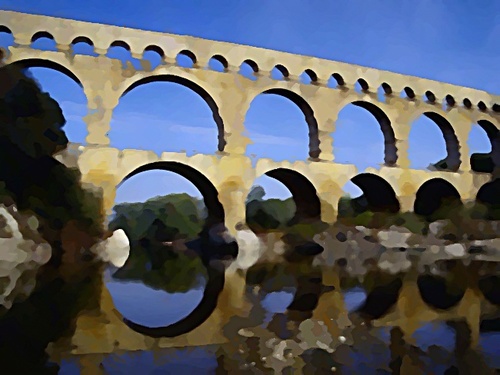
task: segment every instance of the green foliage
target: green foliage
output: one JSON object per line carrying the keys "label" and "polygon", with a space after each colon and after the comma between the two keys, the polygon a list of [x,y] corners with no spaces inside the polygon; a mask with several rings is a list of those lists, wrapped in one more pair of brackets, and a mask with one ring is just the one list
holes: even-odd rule
{"label": "green foliage", "polygon": [[247,203],[246,212],[246,222],[251,229],[258,232],[267,231],[280,230],[286,227],[295,214],[296,207],[292,197],[285,200],[274,199],[262,200],[253,200]]}
{"label": "green foliage", "polygon": [[115,230],[119,228],[123,229],[132,242],[140,240],[144,238],[155,239],[162,241],[171,241],[179,239],[193,239],[201,232],[206,214],[200,208],[200,201],[186,194],[172,194],[164,196],[152,198],[143,203],[126,203],[115,206],[114,210],[116,214],[110,225],[110,229]]}
{"label": "green foliage", "polygon": [[25,75],[23,71],[14,65],[0,66],[0,81],[2,85],[0,92],[0,138],[6,139],[27,155],[36,158],[43,156],[51,156],[57,151],[66,147],[68,140],[63,130],[65,119],[57,102],[41,90],[35,80]]}

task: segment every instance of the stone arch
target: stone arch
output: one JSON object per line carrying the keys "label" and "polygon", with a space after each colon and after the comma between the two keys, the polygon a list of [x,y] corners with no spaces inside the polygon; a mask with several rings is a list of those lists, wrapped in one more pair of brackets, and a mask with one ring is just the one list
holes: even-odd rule
{"label": "stone arch", "polygon": [[186,87],[190,89],[200,96],[208,105],[212,112],[214,120],[217,126],[218,132],[218,151],[223,152],[226,145],[225,133],[223,120],[219,113],[219,108],[212,96],[202,87],[198,84],[190,80],[176,75],[167,74],[163,75],[155,75],[139,79],[131,83],[122,93],[122,97],[135,88],[142,85],[155,82],[172,82]]}
{"label": "stone arch", "polygon": [[296,206],[296,211],[292,222],[305,221],[313,221],[320,220],[321,216],[321,203],[315,187],[305,176],[298,172],[285,168],[277,168],[264,173],[268,176],[277,180],[287,187],[291,194]]}
{"label": "stone arch", "polygon": [[81,87],[83,88],[82,80],[69,68],[61,64],[61,63],[50,60],[37,58],[26,58],[28,59],[18,60],[8,64],[18,66],[23,69],[35,68],[37,67],[46,68],[50,69],[55,70],[69,77],[70,78]]}
{"label": "stone arch", "polygon": [[397,151],[395,134],[391,124],[390,120],[383,110],[376,105],[372,103],[365,101],[354,101],[350,102],[339,111],[339,114],[347,105],[351,104],[357,107],[361,107],[373,115],[379,124],[384,138],[384,163],[388,166],[394,166],[397,161]]}
{"label": "stone arch", "polygon": [[[490,154],[474,153],[471,156],[471,166],[472,170],[480,172],[492,173],[495,169],[500,167],[500,131],[494,124],[489,121],[485,120],[480,120],[476,122],[485,132],[491,144],[491,150]],[[489,162],[484,165],[480,165],[481,156],[485,156],[488,155]]]}
{"label": "stone arch", "polygon": [[416,198],[414,204],[414,210],[415,214],[430,218],[439,210],[445,207],[454,207],[458,205],[462,205],[462,203],[460,195],[456,188],[449,182],[441,178],[433,178],[423,183],[418,190],[416,194]]}
{"label": "stone arch", "polygon": [[[209,250],[208,254],[202,254],[202,260],[207,268],[208,278],[201,301],[195,309],[185,317],[179,321],[170,325],[161,327],[150,327],[139,324],[123,317],[123,320],[126,325],[135,331],[148,336],[157,338],[164,337],[175,337],[191,331],[199,326],[203,323],[210,317],[217,306],[218,297],[224,287],[225,279],[224,268],[222,264]],[[218,229],[224,222],[225,216],[223,207],[218,198],[218,193],[216,189],[209,179],[196,169],[180,162],[168,161],[158,161],[147,164],[141,166],[128,173],[118,186],[130,178],[142,172],[156,169],[170,171],[178,174],[191,181],[202,194],[207,210],[208,216],[204,226],[208,229],[214,226]],[[206,241],[202,241],[201,246],[207,245]],[[200,246],[200,242],[198,244],[194,246]]]}
{"label": "stone arch", "polygon": [[434,164],[433,167],[439,170],[457,171],[461,164],[460,144],[453,127],[443,114],[438,113],[435,109],[431,111],[423,111],[412,118],[412,122],[422,115],[433,121],[439,128],[443,136],[445,142],[447,155],[444,159]]}
{"label": "stone arch", "polygon": [[357,199],[364,202],[367,206],[367,209],[373,212],[384,212],[397,213],[400,209],[400,204],[395,192],[390,184],[383,178],[374,174],[368,173],[361,173],[352,178],[351,181],[363,191],[363,195]]}
{"label": "stone arch", "polygon": [[166,161],[158,161],[143,165],[135,169],[131,172],[127,174],[117,187],[117,188],[126,181],[132,177],[140,173],[153,170],[163,170],[173,172],[187,179],[195,185],[202,195],[206,206],[208,215],[207,220],[207,225],[211,226],[224,223],[225,219],[225,214],[224,209],[218,198],[219,195],[217,190],[209,179],[203,174],[196,169],[180,162]]}
{"label": "stone arch", "polygon": [[287,89],[277,88],[272,88],[261,93],[264,94],[273,94],[281,96],[291,101],[301,110],[305,117],[306,123],[308,124],[309,132],[309,156],[314,159],[318,158],[320,154],[320,144],[318,132],[318,125],[313,110],[306,100],[296,93]]}

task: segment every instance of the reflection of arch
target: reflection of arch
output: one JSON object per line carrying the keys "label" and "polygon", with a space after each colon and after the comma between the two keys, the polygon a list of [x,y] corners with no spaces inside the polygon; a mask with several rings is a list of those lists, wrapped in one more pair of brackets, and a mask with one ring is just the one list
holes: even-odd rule
{"label": "reflection of arch", "polygon": [[265,173],[266,175],[279,181],[287,187],[291,193],[296,206],[295,220],[316,220],[321,218],[321,204],[316,192],[314,185],[303,175],[293,170],[282,168],[278,168]]}
{"label": "reflection of arch", "polygon": [[375,212],[390,212],[395,213],[400,210],[400,204],[395,192],[389,183],[384,179],[376,175],[369,173],[362,173],[352,178],[351,181],[359,187],[363,192],[363,196],[367,203],[369,210]]}
{"label": "reflection of arch", "polygon": [[[477,123],[486,133],[489,140],[491,144],[491,152],[486,154],[482,153],[475,153],[471,155],[471,167],[474,171],[491,173],[496,168],[500,167],[500,131],[495,125],[490,122],[486,120],[479,120]],[[482,164],[480,159],[484,159],[485,155],[491,161],[484,164],[484,160]]]}
{"label": "reflection of arch", "polygon": [[460,147],[459,142],[455,134],[454,130],[452,126],[444,117],[439,114],[435,112],[426,112],[422,114],[430,119],[438,126],[442,133],[445,141],[447,154],[446,158],[444,160],[440,161],[434,165],[437,168],[446,170],[455,171],[459,168],[461,163],[460,158]]}
{"label": "reflection of arch", "polygon": [[318,133],[318,125],[316,120],[314,116],[314,112],[308,103],[299,95],[292,91],[285,89],[275,88],[264,91],[263,94],[274,94],[279,95],[288,99],[298,106],[303,113],[305,117],[306,122],[309,128],[309,154],[311,158],[318,158],[320,154],[320,145]]}
{"label": "reflection of arch", "polygon": [[481,292],[487,300],[491,303],[495,305],[500,305],[500,276],[496,275],[486,276],[481,278],[478,282],[478,286]]}
{"label": "reflection of arch", "polygon": [[36,67],[40,67],[55,70],[69,77],[81,87],[83,87],[80,79],[70,70],[66,67],[54,61],[36,58],[27,58],[29,59],[20,60],[10,63],[14,65],[18,66],[23,69],[27,69]]}
{"label": "reflection of arch", "polygon": [[223,207],[218,198],[218,192],[210,180],[197,170],[187,165],[178,162],[164,161],[159,161],[144,165],[136,169],[127,175],[117,187],[117,188],[126,181],[132,177],[140,173],[153,170],[163,170],[176,173],[192,182],[202,195],[208,212],[207,223],[209,226],[221,223],[224,223],[225,216]]}
{"label": "reflection of arch", "polygon": [[122,319],[126,325],[135,331],[148,336],[157,338],[164,337],[175,337],[192,331],[206,321],[211,315],[217,306],[218,298],[224,287],[225,281],[225,277],[223,265],[219,262],[213,262],[207,266],[208,279],[204,291],[202,299],[196,308],[184,318],[179,321],[168,326],[152,328],[135,323],[125,318]]}
{"label": "reflection of arch", "polygon": [[123,92],[122,97],[135,88],[142,85],[154,82],[173,82],[184,86],[190,89],[196,93],[207,103],[213,114],[213,117],[218,129],[218,150],[222,152],[226,144],[226,141],[224,135],[224,124],[219,112],[219,108],[214,100],[206,90],[197,84],[185,78],[173,75],[153,75],[134,82]]}
{"label": "reflection of arch", "polygon": [[397,152],[395,135],[389,119],[385,113],[377,106],[369,102],[363,101],[356,101],[351,103],[356,106],[360,107],[366,110],[373,115],[379,124],[384,137],[384,161],[386,165],[390,166],[394,165],[397,161]]}
{"label": "reflection of arch", "polygon": [[441,178],[434,178],[427,181],[421,185],[416,194],[416,197],[414,205],[414,210],[415,214],[425,216],[430,216],[442,207],[449,206],[449,207],[462,204],[459,193],[453,185],[447,181]]}
{"label": "reflection of arch", "polygon": [[[225,281],[224,276],[224,267],[221,262],[211,257],[210,249],[201,248],[193,250],[196,252],[202,251],[201,258],[207,268],[208,278],[204,291],[202,299],[197,307],[187,316],[179,321],[170,325],[163,327],[148,327],[133,322],[123,317],[124,323],[132,329],[142,334],[152,337],[174,337],[191,331],[207,320],[216,308],[218,297],[223,289]],[[193,183],[203,196],[208,215],[205,225],[208,228],[224,223],[224,210],[222,205],[218,199],[218,192],[208,178],[194,168],[178,162],[160,161],[144,165],[136,169],[127,175],[118,186],[133,176],[145,171],[154,170],[164,170],[176,173],[184,177]],[[209,243],[202,241],[201,247]],[[209,254],[202,254],[206,249]]]}

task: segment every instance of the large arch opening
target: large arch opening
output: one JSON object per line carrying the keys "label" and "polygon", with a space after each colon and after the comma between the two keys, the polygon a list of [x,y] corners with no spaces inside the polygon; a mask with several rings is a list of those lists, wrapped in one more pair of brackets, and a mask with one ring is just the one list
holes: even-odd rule
{"label": "large arch opening", "polygon": [[[495,125],[488,121],[484,120],[477,121],[477,126],[473,126],[472,130],[469,136],[468,142],[470,150],[470,157],[471,169],[476,172],[485,173],[492,173],[495,169],[500,167],[500,131]],[[473,150],[480,150],[483,152],[473,152]]]}
{"label": "large arch opening", "polygon": [[450,210],[463,206],[460,195],[456,188],[449,182],[441,178],[434,178],[423,183],[417,191],[414,206],[414,213],[430,220],[443,219],[448,218]]}
{"label": "large arch opening", "polygon": [[[263,186],[255,185],[247,198],[246,218],[247,222],[252,229],[257,232],[271,230],[283,229],[289,226],[299,223],[313,223],[318,222],[321,218],[321,204],[314,186],[306,177],[295,171],[284,168],[278,168],[267,172],[255,182],[260,180],[268,183]],[[269,184],[269,182],[278,182],[278,184]]]}
{"label": "large arch opening", "polygon": [[[175,75],[162,75],[144,78],[132,84],[123,94],[118,105],[114,111],[109,134],[111,145],[121,149],[128,148],[152,150],[157,153],[166,152],[184,152],[189,155],[199,153],[212,154],[217,151],[223,152],[226,142],[224,136],[224,125],[216,103],[206,90],[190,80]],[[216,127],[212,126],[215,120]]]}
{"label": "large arch opening", "polygon": [[178,162],[161,161],[139,167],[126,176],[117,188],[116,206],[110,224],[110,230],[122,229],[130,241],[130,251],[126,259],[105,270],[105,282],[115,305],[127,325],[139,332],[153,337],[174,336],[190,331],[205,321],[215,308],[218,295],[222,289],[224,281],[223,270],[211,266],[214,253],[203,238],[221,230],[220,226],[224,226],[224,210],[218,199],[217,191],[210,181],[198,170]]}
{"label": "large arch opening", "polygon": [[344,197],[339,201],[338,210],[339,217],[353,217],[367,212],[374,213],[379,213],[394,214],[400,212],[400,203],[393,188],[386,180],[379,176],[369,173],[361,173],[352,178],[349,184],[346,184],[347,189],[356,193],[355,189],[349,189],[349,185],[354,185],[358,187],[358,192],[353,199],[349,195]]}
{"label": "large arch opening", "polygon": [[[363,101],[355,101],[342,109],[339,113],[336,125],[335,135],[333,135],[335,160],[337,162],[357,165],[360,170],[364,170],[368,167],[379,167],[380,165],[393,166],[397,163],[397,152],[395,136],[389,119],[385,113],[378,107],[371,103]],[[358,153],[361,148],[364,153]],[[360,107],[365,110],[359,110]]]}
{"label": "large arch opening", "polygon": [[17,66],[24,70],[24,73],[38,82],[44,92],[46,92],[54,99],[58,102],[61,109],[66,120],[64,130],[69,142],[84,144],[86,143],[85,139],[88,133],[86,124],[84,118],[87,114],[87,99],[85,95],[81,81],[71,70],[55,62],[49,60],[33,58],[14,62],[12,65]]}
{"label": "large arch opening", "polygon": [[[452,126],[444,117],[434,112],[426,112],[413,122],[409,137],[409,148],[408,153],[411,168],[416,169],[428,169],[432,170],[457,171],[461,163],[460,146]],[[438,159],[439,161],[429,164],[429,160]]]}
{"label": "large arch opening", "polygon": [[253,100],[245,117],[245,132],[252,142],[247,148],[246,154],[254,159],[254,164],[256,158],[268,158],[278,161],[285,160],[292,161],[318,158],[320,153],[317,121],[314,116],[313,110],[303,98],[290,90],[275,88],[263,92]]}

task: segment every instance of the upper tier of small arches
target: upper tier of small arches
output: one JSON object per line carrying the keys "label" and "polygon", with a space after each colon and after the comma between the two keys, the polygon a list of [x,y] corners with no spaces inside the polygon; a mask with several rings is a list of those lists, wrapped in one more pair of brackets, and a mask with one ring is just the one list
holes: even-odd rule
{"label": "upper tier of small arches", "polygon": [[442,103],[446,106],[452,107],[461,105],[468,109],[476,108],[481,111],[500,112],[499,98],[482,91],[355,65],[259,48],[184,36],[132,29],[128,28],[6,11],[0,11],[0,32],[12,33],[16,45],[27,46],[41,38],[48,38],[54,40],[58,49],[64,51],[70,50],[72,45],[83,42],[91,46],[98,55],[105,55],[111,47],[121,47],[130,52],[133,58],[142,59],[145,52],[152,51],[158,54],[164,64],[176,64],[177,55],[184,55],[192,60],[192,68],[207,68],[212,58],[222,65],[222,72],[238,71],[243,64],[247,64],[255,76],[270,76],[272,69],[277,69],[285,80],[300,81],[299,76],[306,75],[310,84],[346,89],[361,85],[361,90],[367,94],[381,92],[388,96],[400,94],[410,100],[421,98],[430,103]]}

